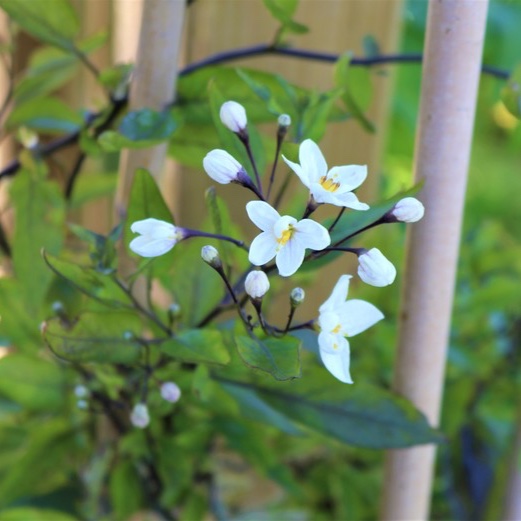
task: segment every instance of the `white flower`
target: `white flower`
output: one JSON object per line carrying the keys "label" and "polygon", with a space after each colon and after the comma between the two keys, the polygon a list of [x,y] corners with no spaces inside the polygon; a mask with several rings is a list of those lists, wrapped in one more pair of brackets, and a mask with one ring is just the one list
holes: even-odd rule
{"label": "white flower", "polygon": [[242,165],[232,156],[224,150],[220,149],[214,149],[207,154],[203,160],[203,166],[207,174],[215,181],[221,184],[226,184],[239,181],[239,174],[244,172]]}
{"label": "white flower", "polygon": [[150,218],[134,222],[131,226],[131,231],[141,235],[135,238],[130,242],[129,246],[132,251],[143,257],[154,257],[162,255],[166,253],[173,248],[176,243],[185,237],[183,229],[177,227],[170,223],[153,218]]}
{"label": "white flower", "polygon": [[360,186],[367,176],[367,166],[357,165],[336,166],[328,170],[327,164],[317,144],[308,138],[300,144],[299,151],[299,158],[300,164],[294,163],[282,156],[287,165],[296,173],[305,186],[309,188],[311,194],[317,203],[327,203],[359,210],[366,210],[370,207],[364,203],[360,202],[352,190]]}
{"label": "white flower", "polygon": [[161,385],[160,392],[162,398],[167,401],[172,403],[176,403],[180,399],[181,395],[181,391],[177,384],[173,382],[166,382]]}
{"label": "white flower", "polygon": [[223,124],[230,130],[236,133],[243,131],[247,125],[247,118],[245,109],[242,105],[234,101],[227,101],[220,107],[220,118]]}
{"label": "white flower", "polygon": [[399,221],[402,222],[410,223],[418,221],[423,217],[425,210],[424,206],[418,199],[411,197],[407,197],[398,201],[390,213]]}
{"label": "white flower", "polygon": [[295,273],[303,262],[306,248],[317,250],[322,250],[330,244],[331,240],[327,229],[318,223],[309,219],[298,221],[290,216],[282,216],[266,202],[260,201],[252,201],[246,204],[247,213],[254,224],[261,229],[262,233],[253,240],[249,253],[249,259],[252,264],[260,266],[265,264],[275,257],[277,266],[279,270],[279,274],[286,277]]}
{"label": "white flower", "polygon": [[134,406],[130,416],[130,420],[133,426],[140,428],[146,428],[150,422],[149,412],[146,403],[139,403]]}
{"label": "white flower", "polygon": [[389,285],[395,280],[396,274],[396,269],[392,263],[382,254],[380,250],[376,248],[373,248],[358,256],[359,261],[358,274],[362,280],[368,284],[378,287],[381,287]]}
{"label": "white flower", "polygon": [[336,378],[345,383],[353,383],[350,374],[350,347],[347,338],[364,331],[385,317],[374,305],[362,300],[346,300],[348,294],[350,275],[341,275],[330,296],[319,308],[318,324],[321,330],[318,337],[320,356],[325,366]]}
{"label": "white flower", "polygon": [[264,272],[259,270],[255,270],[250,272],[247,276],[244,283],[246,292],[251,298],[256,299],[261,299],[266,293],[269,290],[270,286],[269,280],[267,276]]}

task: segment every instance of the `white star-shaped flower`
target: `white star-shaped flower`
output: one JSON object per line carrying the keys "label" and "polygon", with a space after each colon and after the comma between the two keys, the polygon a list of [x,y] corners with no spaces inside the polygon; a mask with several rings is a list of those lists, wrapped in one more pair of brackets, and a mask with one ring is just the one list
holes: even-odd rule
{"label": "white star-shaped flower", "polygon": [[345,383],[353,383],[350,374],[350,347],[347,338],[364,331],[382,319],[384,315],[373,305],[365,301],[355,299],[347,300],[350,279],[352,275],[341,275],[330,296],[319,308],[318,324],[321,330],[318,337],[320,356],[325,366],[336,378]]}
{"label": "white star-shaped flower", "polygon": [[290,276],[296,272],[303,262],[306,248],[314,250],[322,250],[330,244],[331,240],[327,229],[315,221],[308,219],[304,219],[300,221],[290,216],[282,216],[272,207],[268,203],[261,201],[251,201],[246,206],[247,213],[254,224],[261,229],[262,233],[253,240],[249,253],[249,261],[256,266],[262,266],[275,257],[280,276]]}
{"label": "white star-shaped flower", "polygon": [[141,235],[135,238],[130,242],[129,246],[132,251],[143,257],[156,257],[164,254],[171,250],[177,242],[186,237],[183,229],[175,226],[171,223],[153,218],[146,219],[134,222],[131,226],[131,231]]}
{"label": "white star-shaped flower", "polygon": [[306,139],[299,147],[299,158],[300,164],[293,162],[282,156],[287,165],[295,172],[306,187],[308,187],[313,198],[318,203],[326,203],[358,210],[366,210],[370,208],[367,204],[360,202],[352,190],[360,186],[367,177],[367,165],[353,165],[335,166],[329,170],[324,157],[317,144],[310,139]]}

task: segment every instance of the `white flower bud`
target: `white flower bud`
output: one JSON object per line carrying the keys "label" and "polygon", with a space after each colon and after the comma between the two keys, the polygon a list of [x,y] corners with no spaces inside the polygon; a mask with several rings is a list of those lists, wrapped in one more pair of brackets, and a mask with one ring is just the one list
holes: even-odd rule
{"label": "white flower bud", "polygon": [[88,388],[83,385],[76,385],[74,389],[74,393],[77,398],[84,398],[88,396],[89,395],[89,391]]}
{"label": "white flower bud", "polygon": [[218,250],[214,247],[210,245],[207,245],[202,248],[201,252],[201,256],[204,261],[208,264],[214,268],[218,269],[222,267],[222,262],[220,258]]}
{"label": "white flower bud", "polygon": [[425,209],[422,203],[417,199],[413,197],[406,197],[397,202],[391,213],[398,221],[403,222],[410,223],[418,221],[423,217]]}
{"label": "white flower bud", "polygon": [[57,315],[63,314],[65,310],[64,307],[63,303],[60,301],[54,301],[51,306],[54,313],[59,314]]}
{"label": "white flower bud", "polygon": [[88,403],[86,400],[82,399],[79,399],[76,404],[79,410],[87,410],[88,408]]}
{"label": "white flower bud", "polygon": [[181,314],[181,306],[177,303],[173,303],[169,305],[168,312],[172,317],[176,318],[180,316]]}
{"label": "white flower bud", "polygon": [[238,180],[239,173],[244,171],[242,165],[225,150],[218,149],[214,149],[207,154],[203,160],[203,166],[207,174],[215,181],[221,184],[227,184]]}
{"label": "white flower bud", "polygon": [[150,424],[150,419],[147,405],[144,403],[139,403],[134,406],[130,416],[130,420],[133,426],[140,428],[145,428]]}
{"label": "white flower bud", "polygon": [[381,287],[389,285],[393,282],[396,276],[396,269],[392,263],[382,254],[380,250],[375,247],[359,256],[359,261],[358,274],[362,280],[368,284],[378,287]]}
{"label": "white flower bud", "polygon": [[251,298],[256,299],[261,299],[266,293],[270,289],[270,284],[267,276],[264,272],[259,270],[255,270],[250,272],[247,276],[245,282],[245,291]]}
{"label": "white flower bud", "polygon": [[160,391],[161,397],[165,400],[172,403],[176,403],[180,399],[181,395],[181,391],[177,384],[173,382],[166,382],[161,385]]}
{"label": "white flower bud", "polygon": [[290,126],[291,124],[291,117],[287,114],[281,114],[278,118],[278,123],[279,127],[283,127],[286,128]]}
{"label": "white flower bud", "polygon": [[239,133],[245,130],[247,123],[246,111],[242,105],[234,101],[227,101],[221,106],[220,113],[220,118],[223,124],[229,129],[235,133]]}
{"label": "white flower bud", "polygon": [[295,307],[299,305],[304,301],[305,297],[305,292],[302,288],[298,287],[297,287],[292,290],[290,294],[290,298],[291,304]]}

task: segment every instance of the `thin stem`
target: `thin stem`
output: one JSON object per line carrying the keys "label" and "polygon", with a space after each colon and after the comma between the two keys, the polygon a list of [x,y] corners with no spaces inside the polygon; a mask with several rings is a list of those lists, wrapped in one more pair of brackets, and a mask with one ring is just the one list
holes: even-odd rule
{"label": "thin stem", "polygon": [[172,336],[173,333],[171,329],[160,320],[156,315],[145,308],[140,303],[135,297],[130,290],[117,276],[113,276],[114,281],[123,291],[129,298],[134,306],[137,310],[160,328],[164,332],[169,336]]}
{"label": "thin stem", "polygon": [[76,162],[68,179],[67,182],[64,195],[66,200],[68,201],[72,198],[72,194],[74,186],[76,179],[80,172],[84,162],[86,158],[86,154],[81,151],[77,158]]}
{"label": "thin stem", "polygon": [[332,232],[333,229],[339,221],[346,209],[346,207],[342,207],[339,213],[333,223],[329,226],[328,231],[331,232]]}
{"label": "thin stem", "polygon": [[256,184],[262,200],[264,200],[262,185],[257,167],[256,162],[253,156],[248,136],[238,135],[246,150],[251,164],[253,169],[256,180]]}
{"label": "thin stem", "polygon": [[238,240],[224,235],[218,234],[214,234],[197,230],[184,229],[188,233],[188,237],[205,237],[214,239],[223,240],[229,242],[246,251],[249,251],[249,248],[245,245],[244,241]]}
{"label": "thin stem", "polygon": [[281,132],[280,126],[277,135],[277,141],[275,155],[271,172],[270,176],[268,189],[267,194],[267,199],[269,200],[275,176],[275,174],[278,162],[278,158],[280,153],[281,148],[286,132]]}
{"label": "thin stem", "polygon": [[281,186],[275,198],[273,206],[277,210],[280,205],[281,201],[288,187],[292,177],[292,172],[288,171],[282,185]]}

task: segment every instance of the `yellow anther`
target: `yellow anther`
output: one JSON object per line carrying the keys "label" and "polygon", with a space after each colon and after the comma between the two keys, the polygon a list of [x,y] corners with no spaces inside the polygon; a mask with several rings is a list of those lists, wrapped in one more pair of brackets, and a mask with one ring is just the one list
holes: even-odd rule
{"label": "yellow anther", "polygon": [[289,227],[283,231],[281,236],[277,239],[278,244],[281,246],[285,245],[291,238],[294,232],[294,229],[292,225],[289,225]]}
{"label": "yellow anther", "polygon": [[332,179],[326,177],[328,176],[322,176],[320,179],[320,183],[322,187],[326,190],[330,192],[334,192],[339,188],[340,184],[336,182]]}

